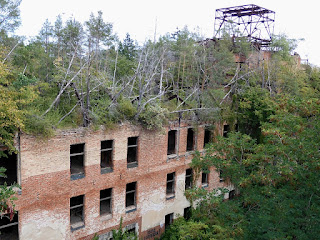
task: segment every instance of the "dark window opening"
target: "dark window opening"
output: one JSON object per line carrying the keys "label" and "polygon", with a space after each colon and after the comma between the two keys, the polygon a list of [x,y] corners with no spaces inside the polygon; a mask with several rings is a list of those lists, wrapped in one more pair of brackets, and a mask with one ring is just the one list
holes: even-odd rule
{"label": "dark window opening", "polygon": [[186,190],[192,188],[192,174],[193,176],[192,172],[193,173],[191,168],[187,169],[186,169],[185,184],[185,188]]}
{"label": "dark window opening", "polygon": [[100,193],[100,215],[109,214],[113,213],[112,212],[112,188],[108,188],[110,189],[101,190]]}
{"label": "dark window opening", "polygon": [[70,218],[71,230],[76,230],[81,228],[84,227],[84,211],[83,213],[84,205],[84,195],[79,195],[81,196],[72,197],[70,200]]}
{"label": "dark window opening", "polygon": [[229,193],[229,198],[230,200],[234,198],[235,196],[235,190],[231,190]]}
{"label": "dark window opening", "polygon": [[204,147],[209,143],[211,142],[211,131],[209,129],[205,129],[204,136],[204,143],[203,147]]}
{"label": "dark window opening", "polygon": [[136,206],[136,182],[131,182],[133,183],[128,183],[126,186],[126,208],[131,207],[132,207]]}
{"label": "dark window opening", "polygon": [[113,168],[112,154],[113,152],[113,140],[107,140],[105,141],[101,141],[101,159],[100,163],[101,169],[101,173],[111,172]]}
{"label": "dark window opening", "polygon": [[223,137],[227,137],[227,136],[230,131],[230,126],[228,125],[224,125],[223,128]]}
{"label": "dark window opening", "polygon": [[4,155],[5,154],[8,156],[6,157],[1,157],[0,160],[0,167],[4,167],[6,170],[4,174],[7,176],[5,178],[1,177],[0,178],[0,185],[2,185],[5,183],[8,185],[12,185],[16,183],[17,183],[17,154],[12,153],[11,155],[7,152],[9,151],[4,151]]}
{"label": "dark window opening", "polygon": [[81,144],[70,145],[70,165],[71,179],[74,180],[79,179],[84,177],[84,148],[85,144],[83,143]]}
{"label": "dark window opening", "polygon": [[17,240],[19,239],[18,222],[18,211],[14,216],[12,221],[10,221],[10,217],[6,214],[1,217],[0,218],[0,239],[3,240]]}
{"label": "dark window opening", "polygon": [[202,172],[202,175],[201,180],[202,186],[207,186],[208,184],[208,173],[204,172]]}
{"label": "dark window opening", "polygon": [[126,225],[126,230],[128,234],[128,235],[133,236],[137,235],[136,234],[136,223],[132,224],[131,224],[127,226]]}
{"label": "dark window opening", "polygon": [[174,196],[175,192],[175,172],[167,174],[167,180],[166,189],[167,199],[168,197],[170,198]]}
{"label": "dark window opening", "polygon": [[168,144],[167,155],[176,154],[176,135],[177,131],[175,130],[170,130],[168,133]]}
{"label": "dark window opening", "polygon": [[188,128],[187,137],[187,149],[185,150],[189,151],[193,151],[194,149],[194,132],[192,128]]}
{"label": "dark window opening", "polygon": [[127,160],[127,166],[128,168],[137,167],[138,165],[137,157],[138,143],[138,137],[129,137],[128,139],[128,143]]}
{"label": "dark window opening", "polygon": [[171,224],[173,223],[173,213],[171,213],[166,215],[165,216],[165,229],[168,229]]}
{"label": "dark window opening", "polygon": [[184,208],[184,215],[183,215],[186,220],[189,220],[191,217],[191,207],[188,207]]}
{"label": "dark window opening", "polygon": [[224,181],[223,172],[223,170],[219,170],[219,181],[222,182]]}

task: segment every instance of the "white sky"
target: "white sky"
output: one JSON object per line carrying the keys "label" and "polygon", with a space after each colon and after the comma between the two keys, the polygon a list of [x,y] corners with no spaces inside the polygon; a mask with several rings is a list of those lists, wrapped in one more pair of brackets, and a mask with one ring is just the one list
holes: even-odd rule
{"label": "white sky", "polygon": [[290,38],[300,39],[304,37],[305,41],[299,43],[297,50],[302,59],[309,59],[309,62],[320,67],[320,31],[318,27],[319,21],[317,1],[313,0],[296,1],[282,0],[203,0],[192,1],[180,0],[91,0],[87,1],[79,0],[23,0],[20,6],[22,25],[16,33],[20,35],[31,36],[36,36],[47,18],[53,24],[60,13],[65,20],[72,17],[81,22],[88,20],[91,12],[97,15],[97,11],[102,10],[105,22],[113,23],[114,31],[122,40],[127,32],[130,34],[133,39],[143,42],[147,39],[153,39],[156,27],[157,37],[168,32],[171,33],[175,31],[177,27],[181,29],[186,26],[192,31],[198,27],[201,34],[206,37],[213,38],[215,10],[221,8],[250,4],[255,4],[276,12],[275,19],[275,34],[284,33]]}

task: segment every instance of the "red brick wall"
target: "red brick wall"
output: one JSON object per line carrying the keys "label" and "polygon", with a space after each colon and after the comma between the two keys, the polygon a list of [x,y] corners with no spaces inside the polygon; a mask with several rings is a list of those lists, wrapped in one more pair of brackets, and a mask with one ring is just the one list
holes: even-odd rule
{"label": "red brick wall", "polygon": [[[159,132],[145,130],[140,127],[124,124],[113,130],[101,130],[95,131],[82,128],[73,130],[57,131],[56,136],[48,140],[40,140],[25,134],[21,134],[21,154],[21,187],[22,193],[16,202],[19,213],[19,230],[21,239],[38,239],[49,234],[66,239],[91,239],[95,233],[102,234],[117,228],[121,217],[123,218],[123,226],[133,223],[138,223],[140,236],[148,236],[147,229],[141,229],[147,227],[160,229],[164,222],[164,216],[171,211],[181,214],[188,203],[183,196],[184,176],[192,157],[192,153],[186,153],[186,142],[188,123],[172,123],[168,128],[179,130],[179,155],[171,159],[167,158],[167,137],[168,129]],[[78,180],[70,180],[70,144],[85,143],[85,177]],[[84,204],[85,227],[71,233],[70,226],[70,198],[79,195],[85,195]],[[100,174],[100,141],[114,139],[114,168],[112,173]],[[100,217],[99,212],[99,204],[100,190],[113,187],[112,206],[112,218],[107,220]],[[131,136],[139,136],[138,151],[138,167],[127,169],[126,155],[127,151],[127,138]],[[125,199],[126,183],[137,181],[137,210],[130,213],[125,213]],[[177,198],[168,201],[165,194],[167,173],[176,172]],[[204,126],[194,127],[196,139],[196,149],[203,150]],[[209,178],[209,189],[222,186],[217,172],[211,170]],[[155,221],[152,217],[151,212],[159,220]],[[143,220],[147,214],[151,221],[147,217]],[[150,231],[149,236],[153,235]]]}

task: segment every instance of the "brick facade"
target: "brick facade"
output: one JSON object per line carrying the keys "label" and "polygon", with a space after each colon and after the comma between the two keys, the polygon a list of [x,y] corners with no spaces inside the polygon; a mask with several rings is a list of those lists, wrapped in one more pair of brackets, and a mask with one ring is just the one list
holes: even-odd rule
{"label": "brick facade", "polygon": [[[165,215],[173,213],[175,218],[178,214],[183,216],[184,208],[191,206],[184,196],[186,170],[191,162],[192,152],[186,152],[187,144],[187,131],[191,126],[184,122],[182,123],[174,122],[162,131],[150,131],[138,126],[127,124],[122,124],[111,130],[93,130],[86,128],[81,128],[70,130],[57,130],[56,135],[48,140],[41,139],[25,134],[20,134],[18,143],[20,151],[19,158],[18,177],[21,188],[21,192],[16,203],[19,219],[19,236],[20,240],[61,239],[91,239],[96,233],[101,235],[101,239],[108,239],[108,233],[113,229],[117,229],[122,217],[124,226],[136,227],[136,231],[141,239],[153,239],[159,236],[164,231]],[[84,177],[76,180],[71,180],[70,167],[70,147],[74,144],[84,144]],[[72,229],[70,223],[70,198],[83,195],[83,211],[84,225],[76,230]],[[101,143],[105,140],[113,140],[112,158],[113,162],[113,170],[105,173],[101,173],[100,161]],[[138,137],[137,150],[137,167],[127,168],[128,137]],[[111,214],[100,215],[100,190],[112,188],[111,207]],[[201,125],[194,127],[194,148],[199,151],[203,150],[205,126]],[[126,184],[136,182],[135,197],[135,207],[126,209]],[[167,155],[168,139],[168,130],[176,130],[177,154]],[[208,190],[226,185],[219,181],[219,174],[212,168],[208,177]],[[166,192],[167,174],[175,172],[174,186],[175,190],[174,197],[168,198]],[[214,134],[222,134],[222,128],[217,125]],[[201,186],[201,178],[196,183]]]}

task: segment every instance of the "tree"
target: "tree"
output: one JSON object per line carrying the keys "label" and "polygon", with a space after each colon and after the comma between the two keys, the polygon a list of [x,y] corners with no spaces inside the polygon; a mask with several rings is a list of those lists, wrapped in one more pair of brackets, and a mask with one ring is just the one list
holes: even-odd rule
{"label": "tree", "polygon": [[0,30],[1,34],[14,31],[19,25],[20,23],[20,13],[19,6],[21,2],[21,0],[1,0],[0,3]]}

